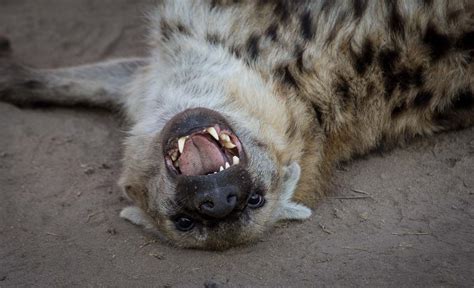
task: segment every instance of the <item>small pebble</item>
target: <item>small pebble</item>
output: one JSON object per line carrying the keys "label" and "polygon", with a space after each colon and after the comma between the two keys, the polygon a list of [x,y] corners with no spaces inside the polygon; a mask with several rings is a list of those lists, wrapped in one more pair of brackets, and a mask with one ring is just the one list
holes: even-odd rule
{"label": "small pebble", "polygon": [[84,173],[87,175],[91,175],[95,173],[95,169],[91,167],[88,167],[84,169]]}
{"label": "small pebble", "polygon": [[107,229],[107,233],[108,233],[112,235],[116,235],[117,233],[116,229],[114,228],[109,228]]}
{"label": "small pebble", "polygon": [[213,280],[209,280],[205,282],[204,285],[205,288],[218,288],[222,286],[220,285],[214,281]]}
{"label": "small pebble", "polygon": [[110,169],[111,167],[109,164],[105,163],[104,162],[101,166],[101,168],[106,169]]}

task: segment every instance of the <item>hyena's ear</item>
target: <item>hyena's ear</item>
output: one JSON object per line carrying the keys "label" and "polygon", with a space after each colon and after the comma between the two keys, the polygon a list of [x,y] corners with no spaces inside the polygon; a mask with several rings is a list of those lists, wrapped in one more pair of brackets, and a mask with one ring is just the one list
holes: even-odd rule
{"label": "hyena's ear", "polygon": [[284,168],[283,184],[282,191],[282,195],[280,199],[280,208],[277,216],[277,220],[302,220],[306,219],[310,217],[312,213],[310,209],[304,205],[293,202],[292,198],[298,183],[300,177],[301,169],[298,163],[294,162],[288,166]]}
{"label": "hyena's ear", "polygon": [[153,228],[153,224],[151,220],[147,214],[140,208],[136,206],[131,206],[124,208],[120,213],[120,217],[125,219],[133,223],[134,224],[145,227],[146,229],[150,229]]}
{"label": "hyena's ear", "polygon": [[151,220],[149,216],[144,212],[148,207],[148,192],[142,181],[132,180],[131,177],[127,177],[127,175],[123,175],[119,182],[119,186],[121,186],[126,197],[133,202],[137,206],[130,206],[123,209],[120,214],[120,217],[128,220],[133,223],[137,225],[143,226],[146,228],[151,228],[153,225]]}

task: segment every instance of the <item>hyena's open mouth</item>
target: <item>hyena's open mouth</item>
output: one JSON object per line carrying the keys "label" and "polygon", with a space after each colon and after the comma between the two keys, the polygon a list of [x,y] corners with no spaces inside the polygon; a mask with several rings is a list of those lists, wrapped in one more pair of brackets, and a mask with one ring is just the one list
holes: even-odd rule
{"label": "hyena's open mouth", "polygon": [[242,144],[239,139],[231,129],[223,117],[218,112],[203,108],[196,108],[187,110],[177,115],[170,120],[164,130],[164,157],[169,171],[176,175],[192,176],[207,175],[218,173],[231,167],[242,163],[245,159]]}
{"label": "hyena's open mouth", "polygon": [[241,143],[237,136],[230,131],[227,127],[223,127],[216,123],[215,125],[204,128],[198,127],[196,131],[192,131],[187,135],[176,138],[171,141],[171,148],[166,152],[165,157],[168,168],[175,173],[190,176],[206,175],[218,173],[235,165],[239,165],[243,152]]}
{"label": "hyena's open mouth", "polygon": [[197,218],[214,219],[229,219],[236,218],[247,205],[257,202],[261,205],[262,195],[257,193],[247,169],[246,156],[242,142],[222,115],[215,111],[203,108],[193,108],[180,113],[173,117],[165,126],[162,137],[164,158],[169,173],[176,183],[176,188],[174,200]]}

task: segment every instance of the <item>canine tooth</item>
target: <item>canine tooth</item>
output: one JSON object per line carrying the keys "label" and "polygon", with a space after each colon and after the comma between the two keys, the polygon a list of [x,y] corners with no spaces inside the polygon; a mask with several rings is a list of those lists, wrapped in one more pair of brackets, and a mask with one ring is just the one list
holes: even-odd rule
{"label": "canine tooth", "polygon": [[231,166],[230,165],[227,161],[225,164],[225,169],[227,169]]}
{"label": "canine tooth", "polygon": [[171,157],[172,161],[176,161],[178,157],[178,151],[174,151],[171,155]]}
{"label": "canine tooth", "polygon": [[221,166],[220,165],[219,172],[224,170],[223,166]]}
{"label": "canine tooth", "polygon": [[230,138],[227,134],[221,133],[220,135],[220,139],[224,142],[230,142]]}
{"label": "canine tooth", "polygon": [[182,137],[178,139],[178,145],[179,153],[183,153],[184,147],[187,137]]}
{"label": "canine tooth", "polygon": [[233,165],[237,165],[241,162],[240,161],[239,157],[235,156],[234,155],[232,159],[233,161]]}
{"label": "canine tooth", "polygon": [[173,165],[177,168],[179,168],[179,163],[180,162],[176,161],[172,163],[174,164]]}
{"label": "canine tooth", "polygon": [[219,141],[219,136],[215,128],[214,127],[210,127],[205,130],[216,140]]}
{"label": "canine tooth", "polygon": [[225,148],[230,149],[232,149],[236,147],[236,145],[231,142],[224,142],[223,144]]}

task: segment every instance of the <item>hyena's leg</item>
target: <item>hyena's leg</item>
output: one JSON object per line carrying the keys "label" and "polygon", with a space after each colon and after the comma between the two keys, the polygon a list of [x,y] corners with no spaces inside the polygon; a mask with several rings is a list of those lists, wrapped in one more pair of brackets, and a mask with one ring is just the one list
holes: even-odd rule
{"label": "hyena's leg", "polygon": [[126,86],[135,72],[146,64],[146,58],[128,58],[88,65],[58,69],[34,69],[20,64],[13,59],[9,42],[6,38],[0,37],[0,101],[10,102],[20,106],[28,106],[42,104],[67,106],[78,105],[96,106],[107,108],[119,107],[123,103]]}

